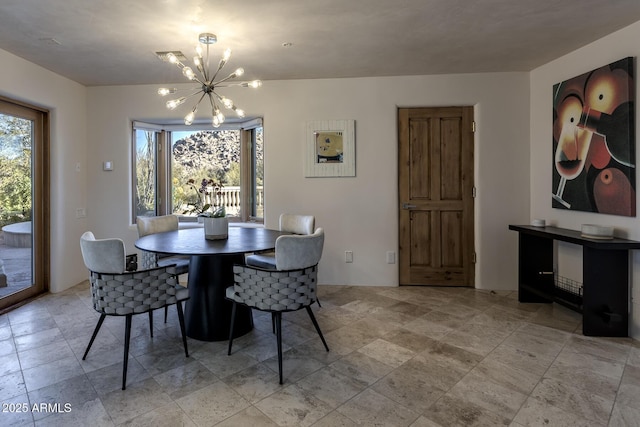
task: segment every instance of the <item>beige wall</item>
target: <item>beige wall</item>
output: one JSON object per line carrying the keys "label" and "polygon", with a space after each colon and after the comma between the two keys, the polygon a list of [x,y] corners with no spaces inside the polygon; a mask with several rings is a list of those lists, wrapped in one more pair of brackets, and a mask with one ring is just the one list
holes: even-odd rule
{"label": "beige wall", "polygon": [[[86,275],[78,244],[80,235],[87,227],[87,219],[75,219],[76,208],[87,207],[87,179],[86,159],[87,137],[86,87],[55,74],[0,49],[0,95],[49,109],[51,122],[51,264],[50,288],[52,292],[59,292],[85,279]],[[80,172],[76,171],[76,163],[80,163]]]}
{"label": "beige wall", "polygon": [[[529,73],[491,73],[485,74],[322,80],[269,81],[258,91],[239,90],[228,94],[251,115],[262,115],[265,121],[266,191],[266,226],[276,227],[279,212],[312,212],[328,234],[320,271],[322,283],[385,286],[398,284],[397,264],[385,264],[386,251],[398,251],[397,214],[397,136],[396,113],[398,107],[456,105],[474,105],[478,128],[476,135],[476,247],[478,257],[476,286],[487,289],[515,289],[517,258],[511,247],[513,236],[507,229],[508,224],[527,221],[529,213],[529,183],[527,130],[529,126]],[[0,93],[48,107],[52,110],[52,291],[57,292],[83,281],[86,275],[77,244],[82,231],[92,230],[99,236],[122,237],[132,252],[136,234],[130,223],[130,122],[134,119],[169,119],[168,113],[157,96],[155,86],[105,87],[86,88],[0,50],[4,66],[0,75]],[[357,176],[353,178],[303,178],[302,163],[306,120],[354,119],[356,123],[356,146]],[[102,163],[105,159],[114,162],[114,172],[102,172]],[[344,250],[354,251],[354,263],[344,264]],[[86,206],[87,219],[75,219],[75,210]],[[76,173],[76,162],[82,166]]]}
{"label": "beige wall", "polygon": [[[633,218],[556,209],[551,208],[552,145],[551,138],[552,114],[552,86],[557,83],[628,56],[636,57],[640,55],[640,46],[637,42],[640,37],[640,21],[630,26],[536,69],[531,72],[531,128],[530,133],[531,169],[534,173],[531,179],[531,218],[543,218],[558,226],[571,229],[580,229],[581,224],[590,223],[615,226],[616,236],[640,240],[640,221],[637,217]],[[576,280],[582,280],[581,262],[581,249],[573,245],[559,245],[558,254],[558,268],[561,274]],[[630,334],[636,338],[640,337],[640,251],[634,251],[632,257],[632,298]],[[636,102],[640,100],[636,78]],[[638,111],[636,107],[636,134],[637,136]],[[518,250],[514,241],[513,250]]]}
{"label": "beige wall", "polygon": [[[326,228],[325,248],[320,266],[320,283],[383,286],[398,285],[398,264],[386,264],[386,251],[398,251],[397,134],[396,107],[455,105],[474,105],[478,124],[476,136],[476,183],[478,190],[476,209],[477,287],[489,289],[514,289],[516,285],[517,258],[511,247],[512,236],[507,227],[509,223],[528,221],[529,208],[528,131],[529,82],[527,73],[495,73],[489,74],[320,80],[267,81],[259,91],[239,90],[225,93],[250,114],[264,117],[265,133],[265,207],[267,226],[276,227],[280,212],[304,212],[316,215],[318,225]],[[137,234],[129,225],[129,204],[130,120],[166,119],[170,116],[156,93],[157,86],[88,88],[88,126],[91,136],[88,142],[88,186],[89,226],[98,236],[114,235],[124,239],[128,247],[132,248]],[[356,178],[303,178],[303,162],[306,120],[354,119],[356,123]],[[104,160],[114,161],[114,172],[102,172],[101,165]],[[354,252],[354,263],[343,262],[346,249]]]}

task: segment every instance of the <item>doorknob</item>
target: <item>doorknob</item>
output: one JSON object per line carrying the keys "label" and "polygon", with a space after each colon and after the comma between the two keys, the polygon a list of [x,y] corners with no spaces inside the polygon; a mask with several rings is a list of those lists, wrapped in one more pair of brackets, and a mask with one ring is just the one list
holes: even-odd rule
{"label": "doorknob", "polygon": [[418,206],[411,204],[407,203],[403,203],[402,205],[402,209],[410,209],[415,208]]}

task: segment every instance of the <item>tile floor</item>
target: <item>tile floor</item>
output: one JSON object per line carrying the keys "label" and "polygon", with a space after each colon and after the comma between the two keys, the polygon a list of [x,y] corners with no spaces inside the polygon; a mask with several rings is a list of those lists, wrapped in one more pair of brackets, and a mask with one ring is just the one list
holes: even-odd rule
{"label": "tile floor", "polygon": [[518,304],[516,292],[492,292],[450,288],[403,287],[399,288],[321,286],[319,292],[322,308],[313,307],[331,350],[326,353],[304,310],[284,315],[285,385],[278,385],[276,349],[269,316],[255,311],[256,328],[249,334],[234,341],[234,355],[226,356],[226,342],[208,343],[189,340],[191,358],[184,358],[175,309],[170,310],[169,323],[163,324],[160,310],[154,320],[155,338],[149,338],[146,315],[134,317],[127,391],[121,391],[123,320],[108,317],[86,361],[80,360],[98,316],[91,308],[88,286],[86,282],[58,295],[47,295],[0,318],[0,425],[122,426],[357,426],[541,425],[640,426],[640,343],[631,339],[594,338],[581,336],[580,316],[558,305]]}

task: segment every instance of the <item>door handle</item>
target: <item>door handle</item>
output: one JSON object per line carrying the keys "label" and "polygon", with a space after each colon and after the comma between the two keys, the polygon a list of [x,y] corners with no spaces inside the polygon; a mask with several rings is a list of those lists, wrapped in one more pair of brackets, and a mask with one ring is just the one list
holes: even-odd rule
{"label": "door handle", "polygon": [[407,203],[403,203],[402,205],[402,209],[408,210],[409,209],[415,208],[418,206],[411,204]]}

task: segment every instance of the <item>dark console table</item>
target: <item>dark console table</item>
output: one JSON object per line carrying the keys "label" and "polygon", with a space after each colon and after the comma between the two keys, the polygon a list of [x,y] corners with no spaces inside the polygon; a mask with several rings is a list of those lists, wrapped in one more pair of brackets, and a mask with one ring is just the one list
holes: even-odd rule
{"label": "dark console table", "polygon": [[[518,295],[519,301],[525,303],[530,302],[545,303],[558,302],[583,314],[583,334],[590,336],[608,336],[621,337],[628,336],[629,250],[640,249],[640,242],[618,238],[608,239],[594,239],[585,237],[578,231],[552,227],[539,227],[520,225],[510,225],[509,229],[519,232],[519,278]],[[581,287],[562,286],[554,276],[554,240],[583,246],[583,283]]]}

